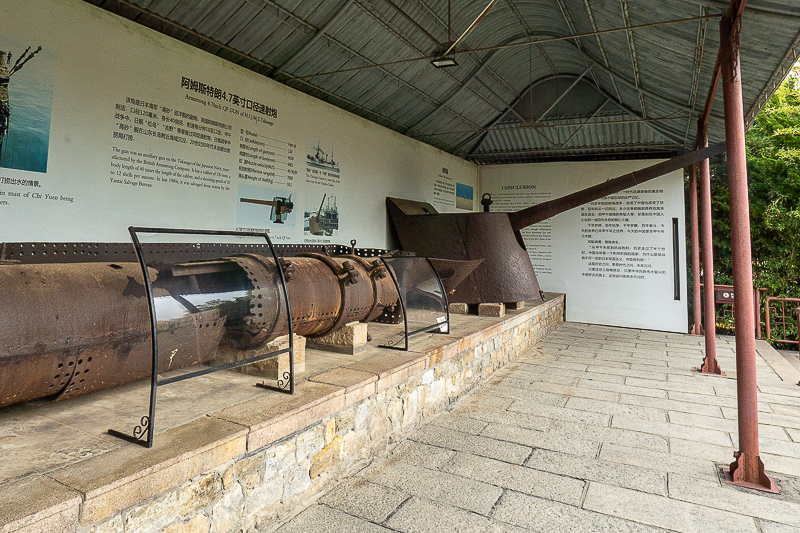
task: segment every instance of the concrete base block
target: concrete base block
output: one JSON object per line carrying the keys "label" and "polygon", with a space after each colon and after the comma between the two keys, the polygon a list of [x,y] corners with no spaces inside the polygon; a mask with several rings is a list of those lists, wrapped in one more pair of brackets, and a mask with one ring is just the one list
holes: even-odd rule
{"label": "concrete base block", "polygon": [[335,332],[325,336],[308,339],[308,346],[312,348],[340,353],[354,354],[359,352],[366,347],[368,336],[368,324],[357,322],[352,322],[347,324],[339,330]]}
{"label": "concrete base block", "polygon": [[449,303],[449,313],[452,314],[466,315],[469,314],[469,308],[468,304],[464,303]]}
{"label": "concrete base block", "polygon": [[[249,358],[289,348],[288,335],[284,335],[257,349],[244,351],[225,346],[219,346],[217,356],[210,364],[216,366]],[[233,369],[239,372],[250,375],[262,376],[266,378],[277,379],[289,370],[289,356],[288,352],[273,357]],[[305,357],[306,341],[305,337],[294,335],[294,369],[295,373],[305,372]]]}
{"label": "concrete base block", "polygon": [[501,317],[505,316],[505,305],[502,303],[480,303],[478,309],[478,315],[488,317]]}
{"label": "concrete base block", "polygon": [[507,310],[517,310],[521,309],[525,307],[525,302],[523,301],[521,302],[505,302],[505,306]]}

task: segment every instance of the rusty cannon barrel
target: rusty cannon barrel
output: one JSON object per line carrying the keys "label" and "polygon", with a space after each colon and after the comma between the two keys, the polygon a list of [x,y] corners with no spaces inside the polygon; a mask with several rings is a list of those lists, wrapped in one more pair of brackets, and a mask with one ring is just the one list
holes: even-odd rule
{"label": "rusty cannon barrel", "polygon": [[[95,263],[0,264],[0,395],[0,407],[37,398],[52,397],[59,400],[117,386],[151,375],[151,328],[146,294],[138,263]],[[210,361],[221,344],[243,349],[255,349],[288,332],[288,314],[280,286],[273,278],[279,274],[273,258],[255,254],[246,254],[211,260],[192,261],[150,270],[159,328],[159,370],[163,372]],[[332,332],[349,322],[373,320],[397,303],[397,292],[381,261],[352,256],[328,257],[318,253],[281,260],[292,310],[292,326],[296,335],[317,336]]]}
{"label": "rusty cannon barrel", "polygon": [[449,301],[472,304],[484,302],[514,302],[530,300],[541,297],[540,287],[520,233],[521,229],[573,208],[626,189],[723,153],[726,144],[720,143],[701,150],[693,151],[635,172],[629,173],[577,192],[512,213],[440,213],[429,203],[393,198],[386,199],[389,216],[402,249],[423,256],[462,261],[483,260],[481,264],[448,295]]}

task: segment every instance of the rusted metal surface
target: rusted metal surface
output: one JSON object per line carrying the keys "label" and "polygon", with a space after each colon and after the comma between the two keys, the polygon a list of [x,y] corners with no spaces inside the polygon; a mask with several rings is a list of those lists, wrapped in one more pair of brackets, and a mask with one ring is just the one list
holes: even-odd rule
{"label": "rusted metal surface", "polygon": [[[151,373],[151,346],[149,312],[139,264],[131,262],[107,263],[20,264],[7,262],[0,264],[0,285],[4,294],[0,304],[0,392],[0,407],[45,396],[60,399],[87,393],[144,378]],[[273,278],[278,273],[273,259],[259,254],[246,254],[209,260],[183,262],[150,270],[156,304],[160,299],[180,301],[186,312],[175,319],[159,321],[159,370],[164,372],[212,360],[220,343],[244,349],[256,348],[288,332],[288,312]],[[288,276],[287,288],[293,310],[293,326],[296,334],[311,336],[327,334],[346,322],[372,320],[397,302],[397,294],[380,261],[351,256],[333,258],[321,255],[313,257],[294,257],[281,263]],[[212,299],[204,304],[191,304],[191,295],[210,294],[233,284],[244,296],[225,301]],[[161,250],[169,258],[197,257],[189,244]]]}
{"label": "rusted metal surface", "polygon": [[527,301],[539,298],[539,285],[527,253],[512,228],[507,213],[475,213],[439,214],[435,208],[429,204],[387,197],[387,207],[402,248],[422,256],[461,261],[484,260],[448,297],[450,302],[466,303]]}
{"label": "rusted metal surface", "polygon": [[560,198],[541,203],[508,215],[513,229],[517,231],[568,210],[643,183],[648,181],[725,152],[725,143],[719,143],[700,150],[693,151],[646,168],[629,173]]}
{"label": "rusted metal surface", "polygon": [[765,338],[770,341],[791,344],[800,344],[798,340],[788,338],[792,335],[797,336],[798,332],[798,318],[793,318],[793,314],[796,317],[795,309],[800,305],[800,298],[771,297],[767,297],[765,301]]}
{"label": "rusted metal surface", "polygon": [[693,321],[691,333],[695,335],[703,335],[702,320],[702,311],[700,285],[700,254],[698,208],[697,174],[695,165],[691,165],[688,170],[690,178],[690,205],[689,209],[690,213],[690,229],[691,251],[692,277]]}
{"label": "rusted metal surface", "polygon": [[[727,164],[730,208],[730,219],[735,303],[737,310],[735,326],[739,450],[734,454],[735,460],[731,463],[729,474],[731,482],[777,493],[777,486],[766,474],[759,453],[754,304],[750,294],[753,286],[745,139],[739,48],[741,25],[741,17],[728,17],[720,21],[720,66],[725,114],[725,127],[728,150]],[[731,5],[738,4],[735,0]]]}
{"label": "rusted metal surface", "polygon": [[[700,210],[702,259],[703,277],[704,286],[714,287],[714,265],[712,231],[711,188],[710,190],[710,161],[706,159],[699,163],[700,187]],[[705,356],[700,368],[701,373],[722,375],[724,373],[719,366],[716,355],[716,322],[715,305],[713,296],[708,290],[704,295]],[[703,130],[702,135],[702,146],[707,146],[707,138]]]}
{"label": "rusted metal surface", "polygon": [[483,263],[452,292],[448,291],[449,301],[454,303],[509,302],[525,301],[540,298],[540,288],[519,230],[573,208],[642,183],[724,152],[726,144],[720,143],[711,147],[689,153],[554,200],[546,202],[512,213],[456,213],[440,214],[431,204],[396,198],[387,198],[387,209],[402,248],[422,256],[464,261],[483,259]]}

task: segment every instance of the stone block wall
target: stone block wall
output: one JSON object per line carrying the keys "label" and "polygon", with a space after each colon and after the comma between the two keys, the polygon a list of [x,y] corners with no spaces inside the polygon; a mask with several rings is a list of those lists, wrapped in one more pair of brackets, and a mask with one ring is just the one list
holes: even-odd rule
{"label": "stone block wall", "polygon": [[[315,496],[343,477],[356,472],[375,458],[386,455],[390,447],[412,432],[428,417],[448,408],[452,403],[487,379],[498,369],[547,335],[564,319],[564,296],[559,295],[536,307],[531,308],[445,346],[422,353],[403,355],[387,354],[387,358],[398,357],[407,362],[389,371],[370,371],[366,368],[350,367],[328,372],[329,377],[319,377],[322,383],[340,383],[344,392],[328,396],[337,399],[316,421],[276,441],[263,444],[263,438],[257,438],[252,425],[248,435],[237,434],[226,445],[214,447],[213,459],[194,460],[211,468],[187,470],[183,480],[176,473],[173,487],[115,512],[114,506],[121,507],[116,495],[93,513],[88,511],[88,491],[77,519],[53,524],[53,530],[79,531],[83,533],[132,532],[206,533],[271,531],[303,508]],[[313,388],[314,377],[304,386]],[[226,424],[232,419],[219,416]]]}

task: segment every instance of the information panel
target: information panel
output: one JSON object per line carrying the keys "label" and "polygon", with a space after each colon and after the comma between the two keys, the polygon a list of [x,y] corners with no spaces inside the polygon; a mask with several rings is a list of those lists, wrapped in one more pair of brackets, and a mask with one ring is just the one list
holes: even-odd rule
{"label": "information panel", "polygon": [[477,186],[477,166],[358,117],[185,44],[77,0],[4,0],[0,6],[0,78],[9,78],[8,87],[0,86],[0,218],[4,241],[126,241],[129,225],[269,232],[274,242],[346,243],[355,237],[361,246],[385,247],[388,235],[385,197],[392,196],[432,202],[443,211],[473,210],[472,189]]}
{"label": "information panel", "polygon": [[[542,290],[567,293],[567,319],[571,321],[680,332],[686,332],[687,324],[683,182],[682,172],[678,171],[570,210],[521,231]],[[480,167],[481,191],[492,194],[494,211],[515,211],[566,195],[656,163],[656,161],[636,161],[550,163]]]}

